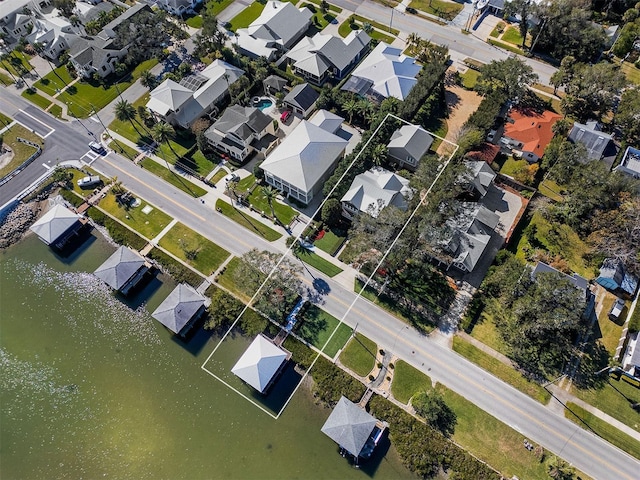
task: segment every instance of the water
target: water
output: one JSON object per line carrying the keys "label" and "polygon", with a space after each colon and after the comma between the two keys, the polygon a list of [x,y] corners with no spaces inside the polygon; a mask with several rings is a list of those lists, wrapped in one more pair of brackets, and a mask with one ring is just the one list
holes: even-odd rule
{"label": "water", "polygon": [[273,101],[269,99],[263,98],[261,98],[257,104],[256,103],[255,107],[262,111],[273,106]]}
{"label": "water", "polygon": [[[315,405],[309,390],[301,387],[280,419],[276,421],[199,369],[217,340],[200,331],[187,346],[173,339],[168,332],[148,315],[175,286],[171,279],[163,277],[130,303],[137,309],[127,307],[90,274],[116,249],[99,237],[93,237],[71,258],[59,259],[33,235],[0,254],[0,470],[1,478],[49,479],[112,478],[124,479],[275,478],[412,478],[399,461],[393,450],[357,471],[338,455],[336,445],[319,431],[330,411]],[[230,364],[236,359],[221,359]]]}

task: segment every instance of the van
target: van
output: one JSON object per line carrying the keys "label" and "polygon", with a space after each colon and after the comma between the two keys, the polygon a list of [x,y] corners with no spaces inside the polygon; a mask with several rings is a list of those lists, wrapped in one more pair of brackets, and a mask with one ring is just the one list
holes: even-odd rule
{"label": "van", "polygon": [[101,180],[99,176],[87,176],[82,178],[77,181],[77,185],[81,188],[88,188],[92,187],[101,183]]}

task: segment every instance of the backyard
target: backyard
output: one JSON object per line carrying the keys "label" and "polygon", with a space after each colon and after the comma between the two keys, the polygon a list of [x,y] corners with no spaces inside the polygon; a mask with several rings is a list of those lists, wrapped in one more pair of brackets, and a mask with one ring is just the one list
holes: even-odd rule
{"label": "backyard", "polygon": [[150,240],[160,233],[171,221],[171,217],[155,207],[142,200],[139,206],[134,207],[132,206],[126,208],[118,202],[115,195],[110,191],[106,197],[99,202],[98,206],[145,237]]}
{"label": "backyard", "polygon": [[177,223],[160,240],[159,245],[197,270],[207,276],[215,272],[225,260],[229,257],[230,253],[216,244],[181,223]]}
{"label": "backyard", "polygon": [[360,333],[356,333],[351,339],[339,357],[341,363],[358,375],[364,377],[368,375],[375,365],[376,352],[377,344]]}

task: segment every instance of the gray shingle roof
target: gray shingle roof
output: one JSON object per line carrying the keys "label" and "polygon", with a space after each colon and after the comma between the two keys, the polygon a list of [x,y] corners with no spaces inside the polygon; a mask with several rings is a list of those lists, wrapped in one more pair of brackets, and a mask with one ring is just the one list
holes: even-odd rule
{"label": "gray shingle roof", "polygon": [[94,274],[101,279],[111,287],[116,290],[120,290],[136,273],[139,269],[145,265],[145,259],[137,253],[124,246],[120,246],[104,263],[95,270]]}
{"label": "gray shingle roof", "polygon": [[389,153],[391,156],[395,156],[401,160],[406,160],[406,156],[402,156],[398,155],[401,151],[415,159],[418,160],[427,153],[433,142],[433,137],[424,129],[417,125],[405,125],[394,132],[388,145]]}
{"label": "gray shingle roof", "polygon": [[263,84],[277,91],[281,91],[289,82],[285,79],[276,75],[270,75],[264,79]]}
{"label": "gray shingle roof", "polygon": [[569,134],[569,140],[575,143],[581,143],[586,147],[589,160],[590,159],[597,160],[601,159],[610,141],[612,140],[612,136],[601,131],[598,128],[594,128],[590,125],[581,124],[576,122]]}
{"label": "gray shingle roof", "polygon": [[359,455],[376,425],[377,421],[374,417],[358,406],[343,396],[338,403],[321,429],[324,433],[354,456],[359,456]]}
{"label": "gray shingle roof", "polygon": [[159,306],[152,314],[153,317],[168,328],[175,333],[179,333],[201,308],[205,304],[205,299],[189,285],[183,284],[179,284]]}
{"label": "gray shingle roof", "polygon": [[239,105],[234,105],[227,108],[219,119],[211,126],[209,130],[217,130],[224,133],[233,133],[244,140],[247,140],[252,134],[262,132],[273,120],[258,109],[253,107],[243,107]]}
{"label": "gray shingle roof", "polygon": [[284,98],[284,102],[293,105],[306,111],[316,102],[320,95],[307,83],[295,86]]}
{"label": "gray shingle roof", "polygon": [[75,226],[78,221],[80,216],[61,205],[55,205],[44,215],[29,228],[47,245],[55,243],[57,239],[64,235],[68,231]]}

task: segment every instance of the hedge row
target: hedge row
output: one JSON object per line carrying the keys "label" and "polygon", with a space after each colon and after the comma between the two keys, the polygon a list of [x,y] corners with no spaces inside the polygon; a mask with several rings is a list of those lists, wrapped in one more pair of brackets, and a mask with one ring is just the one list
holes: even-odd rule
{"label": "hedge row", "polygon": [[474,127],[483,132],[486,133],[492,128],[500,111],[507,99],[503,93],[495,91],[484,97],[477,109],[468,119],[465,125],[469,127]]}
{"label": "hedge row", "polygon": [[202,283],[203,277],[183,265],[156,247],[155,247],[149,252],[148,257],[154,260],[158,263],[179,283],[186,283],[196,288]]}
{"label": "hedge row", "polygon": [[91,206],[86,213],[96,223],[105,227],[113,241],[119,244],[128,246],[136,250],[142,249],[147,243],[147,241],[138,235],[111,218],[96,208]]}
{"label": "hedge row", "polygon": [[414,117],[427,98],[429,97],[435,87],[443,81],[447,66],[448,57],[444,57],[442,62],[425,63],[416,83],[402,103],[398,112],[398,116],[412,122]]}
{"label": "hedge row", "polygon": [[498,480],[501,476],[487,465],[478,460],[446,438],[438,431],[421,422],[387,400],[375,394],[369,403],[371,413],[377,418],[388,422],[390,437],[406,467],[423,478],[435,476],[441,469],[447,472],[449,478],[454,478],[458,480]]}

